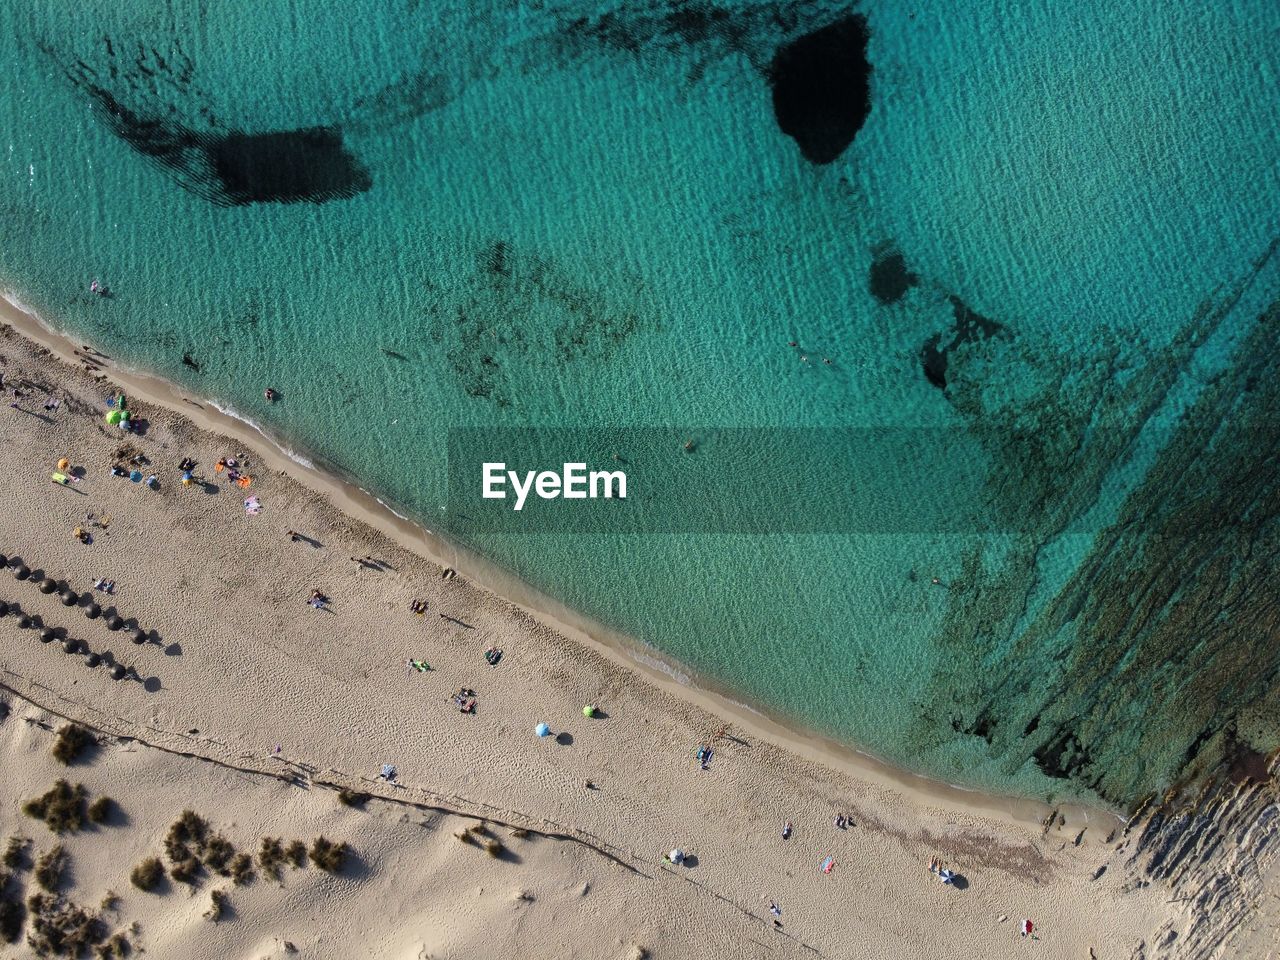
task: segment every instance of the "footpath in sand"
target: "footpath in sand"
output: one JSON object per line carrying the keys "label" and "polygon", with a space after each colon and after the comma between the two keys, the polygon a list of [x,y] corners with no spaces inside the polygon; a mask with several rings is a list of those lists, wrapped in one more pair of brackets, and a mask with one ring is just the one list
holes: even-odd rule
{"label": "footpath in sand", "polygon": [[[48,827],[21,815],[21,805],[63,776],[118,802],[121,820],[64,839],[73,867],[64,896],[94,909],[109,888],[120,896],[111,913],[154,957],[190,958],[283,956],[342,957],[982,957],[1103,958],[1140,956],[1150,937],[1180,922],[1167,890],[1115,867],[1116,819],[1080,811],[1069,820],[1002,815],[996,799],[927,792],[827,766],[699,700],[663,689],[613,656],[574,640],[350,516],[308,487],[267,467],[263,453],[196,427],[189,419],[152,403],[130,403],[147,429],[138,437],[103,423],[110,383],[100,371],[69,367],[6,327],[0,337],[0,369],[25,395],[0,409],[0,552],[36,573],[25,581],[0,573],[0,597],[40,623],[24,629],[15,613],[0,619],[0,692],[10,715],[1,725],[0,840],[20,833],[38,854],[56,842]],[[216,877],[144,894],[127,880],[136,862],[161,853],[165,832],[185,807],[205,817],[239,849],[255,853],[263,836],[350,842],[354,859],[335,876],[310,868],[238,887]],[[64,716],[88,723],[102,743],[75,767],[64,769],[47,752]],[[46,575],[83,596],[100,577],[116,582],[97,619],[37,587]],[[111,466],[138,454],[159,478],[159,490],[110,475]],[[213,469],[218,457],[246,454],[254,483],[246,493]],[[453,836],[481,819],[504,847],[498,857]],[[228,889],[229,909],[217,923],[203,917],[216,886]],[[96,668],[61,647],[68,636],[106,660]],[[62,456],[83,476],[65,487],[49,479]],[[450,700],[459,687],[476,692],[475,713],[463,715]],[[945,886],[925,867],[935,855],[960,876]],[[361,808],[339,804],[339,787],[373,795]],[[192,487],[178,483],[182,458],[197,460]],[[701,770],[693,750],[714,738],[714,758]],[[662,860],[673,846],[692,854],[681,867]],[[1018,935],[1023,916],[1037,921],[1034,939]],[[313,589],[331,598],[324,610],[307,605]],[[114,662],[128,665],[129,678],[111,679]],[[253,516],[242,505],[251,493],[263,508]],[[395,765],[394,783],[377,778],[385,763]],[[415,598],[430,605],[422,618],[408,609]],[[503,650],[495,667],[483,655],[490,646]]]}

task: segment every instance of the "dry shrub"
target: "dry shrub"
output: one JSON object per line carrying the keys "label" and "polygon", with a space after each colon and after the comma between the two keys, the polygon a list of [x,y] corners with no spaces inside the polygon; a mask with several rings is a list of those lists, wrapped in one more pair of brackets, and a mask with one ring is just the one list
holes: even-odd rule
{"label": "dry shrub", "polygon": [[133,885],[144,892],[153,892],[164,879],[165,871],[163,866],[158,858],[152,857],[141,861],[133,870],[130,875],[130,880]]}
{"label": "dry shrub", "polygon": [[112,958],[126,958],[132,955],[132,945],[123,932],[117,932],[110,939],[99,945],[96,949],[97,957],[101,960],[112,960]]}
{"label": "dry shrub", "polygon": [[10,838],[5,850],[2,862],[5,869],[12,871],[20,871],[25,870],[30,866],[29,855],[30,840],[22,837],[15,836]]}
{"label": "dry shrub", "polygon": [[86,816],[86,802],[89,792],[79,783],[73,787],[66,780],[58,780],[50,790],[40,797],[29,801],[23,805],[23,811],[26,815],[42,821],[52,830],[57,833],[75,832],[83,827]]}
{"label": "dry shrub", "polygon": [[209,838],[202,851],[202,858],[206,867],[212,871],[224,876],[230,876],[229,864],[235,855],[235,848],[226,838],[219,834]]}
{"label": "dry shrub", "polygon": [[281,870],[287,859],[282,841],[278,838],[264,837],[258,855],[258,863],[263,872],[277,881],[281,881]]}
{"label": "dry shrub", "polygon": [[60,956],[77,957],[107,940],[108,931],[101,919],[59,896],[35,893],[28,900],[27,905],[30,915],[28,942],[37,956],[44,957]]}
{"label": "dry shrub", "polygon": [[53,757],[66,766],[76,761],[91,746],[96,744],[96,739],[87,729],[75,724],[67,724],[60,728],[52,750]]}
{"label": "dry shrub", "polygon": [[485,841],[484,846],[485,851],[490,857],[497,858],[504,852],[504,848],[501,842],[495,838],[491,838]]}
{"label": "dry shrub", "polygon": [[344,788],[339,791],[338,798],[339,802],[345,806],[357,808],[362,807],[370,798],[369,794]]}
{"label": "dry shrub", "polygon": [[228,867],[228,873],[236,886],[245,886],[254,880],[253,860],[248,854],[240,853],[233,858]]}
{"label": "dry shrub", "polygon": [[195,856],[189,856],[171,865],[169,872],[173,880],[192,886],[198,883],[201,864]]}
{"label": "dry shrub", "polygon": [[210,908],[204,913],[204,917],[216,923],[223,917],[229,905],[229,899],[224,890],[216,889],[210,893]]}
{"label": "dry shrub", "polygon": [[172,862],[178,863],[202,854],[208,841],[208,822],[188,808],[171,826],[164,842],[166,854]]}
{"label": "dry shrub", "polygon": [[69,858],[63,846],[60,843],[44,854],[35,862],[34,879],[41,888],[51,893],[55,893],[61,884],[69,862]]}
{"label": "dry shrub", "polygon": [[307,855],[307,849],[305,843],[300,840],[294,840],[289,843],[285,850],[285,854],[288,861],[295,869],[300,869],[306,865]]}
{"label": "dry shrub", "polygon": [[313,841],[309,853],[309,857],[312,863],[322,870],[331,873],[340,873],[349,851],[349,846],[343,842],[333,842],[321,835]]}
{"label": "dry shrub", "polygon": [[0,940],[12,944],[19,940],[26,917],[26,909],[21,899],[21,892],[8,876],[0,876],[0,927]]}
{"label": "dry shrub", "polygon": [[89,821],[97,825],[105,824],[110,819],[115,808],[115,802],[112,798],[105,796],[99,796],[88,806],[87,813]]}

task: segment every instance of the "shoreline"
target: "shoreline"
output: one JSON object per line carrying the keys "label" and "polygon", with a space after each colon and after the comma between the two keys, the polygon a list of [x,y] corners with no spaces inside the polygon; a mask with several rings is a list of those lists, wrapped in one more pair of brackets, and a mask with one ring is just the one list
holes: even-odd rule
{"label": "shoreline", "polygon": [[[372,493],[293,449],[268,429],[205,397],[194,397],[166,378],[120,365],[99,351],[100,372],[130,395],[190,421],[195,428],[236,441],[252,451],[271,472],[287,476],[327,501],[338,514],[374,529],[404,549],[442,567],[454,569],[459,577],[556,633],[599,654],[653,686],[715,716],[739,726],[780,749],[875,786],[886,787],[930,805],[942,804],[956,811],[1001,818],[1020,825],[1039,824],[1052,812],[1062,817],[1068,827],[1123,825],[1127,819],[1114,810],[1073,802],[1055,803],[961,786],[898,767],[850,745],[813,730],[766,706],[743,701],[734,690],[700,674],[656,649],[598,623],[522,582],[519,578],[463,546],[451,542],[399,512]],[[11,289],[0,289],[0,321],[26,340],[50,352],[57,362],[82,370],[79,343],[27,308]]]}

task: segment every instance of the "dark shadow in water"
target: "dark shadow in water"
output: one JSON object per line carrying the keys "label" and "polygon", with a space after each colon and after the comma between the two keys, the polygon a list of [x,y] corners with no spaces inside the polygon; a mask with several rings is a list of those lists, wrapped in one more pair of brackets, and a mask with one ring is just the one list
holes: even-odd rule
{"label": "dark shadow in water", "polygon": [[819,165],[832,163],[852,143],[870,111],[869,82],[872,67],[865,56],[869,35],[865,19],[856,15],[849,15],[826,26],[801,36],[779,47],[769,68],[769,78],[774,116],[780,130],[794,139],[805,159]]}
{"label": "dark shadow in water", "polygon": [[[128,95],[125,89],[104,87],[104,74],[81,60],[69,58],[44,43],[40,49],[58,63],[69,80],[98,107],[98,114],[113,134],[150,162],[155,163],[188,191],[218,206],[239,206],[262,203],[320,203],[350,198],[371,189],[372,179],[368,171],[346,147],[340,127],[315,125],[293,129],[253,132],[224,127],[199,100],[191,85],[192,64],[187,60],[179,67],[160,59],[155,66],[161,71],[178,72],[164,78],[173,85],[166,92],[180,95],[178,102],[164,102],[154,90],[147,102],[128,105],[120,98]],[[200,116],[199,128],[181,118]],[[109,76],[117,77],[114,63]]]}
{"label": "dark shadow in water", "polygon": [[910,270],[902,254],[890,247],[877,250],[869,272],[868,283],[869,291],[878,302],[885,305],[896,303],[913,287],[918,284],[919,276]]}

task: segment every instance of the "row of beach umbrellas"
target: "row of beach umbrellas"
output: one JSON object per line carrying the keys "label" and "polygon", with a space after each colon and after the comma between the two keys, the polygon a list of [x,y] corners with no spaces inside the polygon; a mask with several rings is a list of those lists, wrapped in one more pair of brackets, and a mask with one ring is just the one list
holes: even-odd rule
{"label": "row of beach umbrellas", "polygon": [[[45,576],[35,583],[42,594],[50,595],[60,591],[60,600],[64,606],[82,605],[86,618],[97,619],[105,614],[92,593],[79,594],[67,585]],[[61,641],[62,649],[69,654],[85,653],[85,664],[93,669],[105,662],[110,663],[112,679],[123,680],[131,674],[130,668],[116,661],[109,652],[105,655],[94,652],[83,641],[65,636]],[[38,629],[41,643],[50,644],[60,639],[59,631],[45,625],[38,616],[25,613],[19,604],[0,600],[0,618],[14,614],[19,629]],[[16,559],[12,561],[0,553],[0,569],[10,566],[17,581],[31,581],[34,575],[28,566]],[[113,610],[106,615],[105,625],[112,631],[119,631],[129,625]],[[138,626],[132,629],[132,643],[139,645],[146,643],[149,638],[148,632]]]}
{"label": "row of beach umbrellas", "polygon": [[[63,605],[69,607],[82,604],[85,615],[90,619],[96,619],[103,616],[104,612],[93,593],[87,592],[81,594],[45,575],[37,584],[39,591],[47,595],[60,591],[60,599]],[[105,624],[110,631],[119,631],[129,625],[114,609],[106,614]],[[15,578],[20,581],[30,580],[33,574],[29,567],[15,560],[12,566]],[[132,631],[132,642],[137,645],[145,644],[149,638],[148,632],[140,627],[135,626]],[[0,553],[0,568],[11,565],[9,559]]]}
{"label": "row of beach umbrellas", "polygon": [[[116,661],[109,653],[104,656],[91,650],[83,641],[69,637],[61,639],[61,646],[67,654],[85,654],[85,664],[91,668],[95,668],[104,662],[111,662],[110,674],[114,680],[122,680],[130,675],[130,668]],[[13,614],[17,615],[17,626],[21,629],[38,629],[40,642],[47,644],[57,641],[59,637],[58,631],[43,624],[39,618],[22,612],[17,605],[0,600],[0,618]]]}

